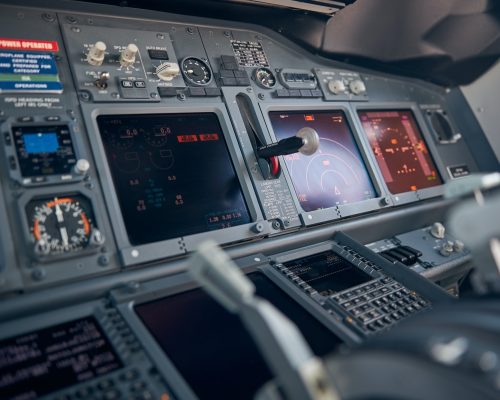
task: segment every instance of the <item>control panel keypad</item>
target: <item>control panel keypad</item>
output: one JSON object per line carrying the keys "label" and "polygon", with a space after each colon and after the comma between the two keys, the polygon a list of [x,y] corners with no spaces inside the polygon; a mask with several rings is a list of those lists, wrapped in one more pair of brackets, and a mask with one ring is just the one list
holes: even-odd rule
{"label": "control panel keypad", "polygon": [[339,304],[346,312],[360,323],[367,331],[374,332],[390,327],[395,323],[408,316],[428,307],[429,303],[417,294],[404,287],[400,284],[395,282],[392,278],[385,277],[361,286],[351,289],[330,297],[333,300]]}

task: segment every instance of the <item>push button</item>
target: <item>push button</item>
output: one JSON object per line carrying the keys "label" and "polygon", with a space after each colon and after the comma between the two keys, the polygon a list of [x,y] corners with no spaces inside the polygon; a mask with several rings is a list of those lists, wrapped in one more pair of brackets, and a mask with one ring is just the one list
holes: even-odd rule
{"label": "push button", "polygon": [[133,82],[129,80],[122,80],[121,82],[121,86],[124,88],[133,88]]}
{"label": "push button", "polygon": [[146,85],[145,81],[141,80],[137,80],[135,81],[134,82],[134,86],[137,88],[145,88],[146,86]]}

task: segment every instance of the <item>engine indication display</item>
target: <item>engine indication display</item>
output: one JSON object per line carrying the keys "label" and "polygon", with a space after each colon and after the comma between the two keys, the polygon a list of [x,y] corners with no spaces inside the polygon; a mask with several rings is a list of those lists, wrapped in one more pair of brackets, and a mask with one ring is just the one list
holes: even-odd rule
{"label": "engine indication display", "polygon": [[139,245],[239,225],[250,222],[250,216],[216,115],[212,113],[191,114],[163,114],[98,116],[97,121],[127,232],[131,245]]}
{"label": "engine indication display", "polygon": [[27,218],[30,223],[30,230],[35,240],[35,250],[38,255],[60,254],[64,253],[77,252],[88,246],[92,236],[96,236],[97,242],[101,241],[101,236],[94,226],[92,209],[89,201],[86,197],[79,195],[73,196],[65,196],[32,200],[26,207]]}
{"label": "engine indication display", "polygon": [[13,127],[14,142],[21,172],[23,178],[43,177],[55,175],[62,175],[71,174],[73,168],[77,161],[69,128],[66,124],[57,126],[33,126]]}
{"label": "engine indication display", "polygon": [[376,197],[376,192],[345,117],[343,111],[312,111],[305,113],[301,111],[271,111],[269,115],[275,135],[278,140],[293,136],[302,128],[307,127],[315,129],[320,138],[319,150],[312,156],[306,156],[299,153],[288,155],[284,157],[298,199],[305,212],[356,202]]}
{"label": "engine indication display", "polygon": [[432,159],[412,112],[407,110],[399,111],[359,111],[359,116],[366,134],[370,142],[372,149],[389,190],[393,194],[397,194],[441,185],[443,182]]}

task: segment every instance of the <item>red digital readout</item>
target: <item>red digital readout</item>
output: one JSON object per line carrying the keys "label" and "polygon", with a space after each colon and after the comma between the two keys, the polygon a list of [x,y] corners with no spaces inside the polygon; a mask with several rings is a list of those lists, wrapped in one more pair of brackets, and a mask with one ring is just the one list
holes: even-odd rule
{"label": "red digital readout", "polygon": [[179,135],[178,134],[177,139],[179,143],[198,142],[198,138],[196,134],[192,135]]}
{"label": "red digital readout", "polygon": [[199,137],[200,141],[204,142],[205,141],[215,141],[219,140],[219,136],[217,133],[214,133],[210,134],[200,134]]}
{"label": "red digital readout", "polygon": [[382,174],[390,192],[396,194],[423,189],[439,185],[443,183],[438,173],[412,112],[403,110],[404,111],[360,111],[359,115]]}

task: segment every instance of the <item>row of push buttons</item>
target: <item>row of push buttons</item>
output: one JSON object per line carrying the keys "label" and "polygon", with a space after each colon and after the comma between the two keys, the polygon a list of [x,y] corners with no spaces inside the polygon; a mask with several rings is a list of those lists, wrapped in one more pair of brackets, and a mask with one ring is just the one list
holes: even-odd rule
{"label": "row of push buttons", "polygon": [[143,80],[133,80],[135,81],[125,79],[125,80],[120,81],[123,88],[145,88],[146,86],[146,82]]}
{"label": "row of push buttons", "polygon": [[[151,400],[155,397],[148,387],[147,383],[141,379],[139,372],[135,369],[130,369],[121,373],[116,377],[110,377],[101,380],[94,385],[85,385],[70,394],[61,395],[54,398],[54,400],[81,400],[90,399],[113,400],[119,400],[123,399],[132,400]],[[117,380],[121,386],[125,385],[127,393],[125,396],[123,392],[118,386]]]}

